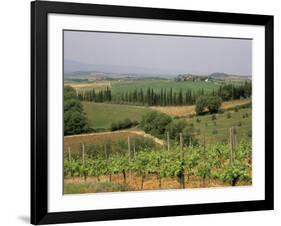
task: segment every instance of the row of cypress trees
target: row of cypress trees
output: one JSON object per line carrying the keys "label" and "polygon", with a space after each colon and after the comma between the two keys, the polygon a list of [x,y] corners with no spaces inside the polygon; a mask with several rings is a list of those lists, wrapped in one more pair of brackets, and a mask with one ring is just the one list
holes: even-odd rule
{"label": "row of cypress trees", "polygon": [[195,91],[189,88],[184,91],[181,89],[176,91],[171,88],[168,89],[164,88],[158,89],[156,90],[150,87],[145,89],[137,89],[126,91],[112,95],[111,89],[107,85],[106,89],[97,91],[94,89],[77,93],[78,98],[83,101],[103,102],[107,102],[119,104],[129,104],[151,106],[162,106],[185,105],[194,105],[198,97],[206,95],[211,96],[216,96],[220,97],[224,101],[233,100],[243,98],[247,98],[251,97],[252,91],[252,87],[250,82],[245,82],[244,84],[237,86],[230,84],[220,86],[217,90],[214,90],[207,92],[202,88],[202,89]]}

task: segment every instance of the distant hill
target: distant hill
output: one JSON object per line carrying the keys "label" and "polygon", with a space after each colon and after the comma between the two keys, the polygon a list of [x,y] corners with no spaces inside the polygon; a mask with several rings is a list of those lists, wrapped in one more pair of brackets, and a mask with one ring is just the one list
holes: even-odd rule
{"label": "distant hill", "polygon": [[85,79],[94,80],[115,79],[119,79],[128,78],[132,79],[153,78],[174,78],[179,81],[182,80],[184,81],[189,80],[218,80],[251,80],[251,76],[236,75],[218,72],[213,73],[208,75],[196,74],[189,74],[191,73],[177,75],[174,73],[167,71],[161,71],[161,69],[146,68],[140,67],[129,66],[115,65],[91,64],[86,64],[70,60],[64,60],[64,79]]}
{"label": "distant hill", "polygon": [[95,73],[98,74],[105,74],[109,75],[113,78],[122,75],[130,76],[134,77],[144,76],[142,77],[149,76],[156,76],[160,75],[166,77],[171,77],[175,76],[175,73],[170,72],[161,70],[162,69],[152,68],[138,67],[127,65],[129,66],[117,65],[93,64],[85,64],[70,60],[65,60],[64,63],[64,71],[65,77],[76,77],[83,76]]}
{"label": "distant hill", "polygon": [[223,80],[238,80],[236,79],[243,80],[251,80],[252,77],[249,75],[237,75],[224,73],[218,72],[216,72],[211,74],[208,76],[214,79]]}
{"label": "distant hill", "polygon": [[178,81],[201,81],[220,80],[251,80],[251,76],[246,76],[229,74],[225,73],[216,72],[208,75],[187,74],[181,74],[175,77],[175,80]]}

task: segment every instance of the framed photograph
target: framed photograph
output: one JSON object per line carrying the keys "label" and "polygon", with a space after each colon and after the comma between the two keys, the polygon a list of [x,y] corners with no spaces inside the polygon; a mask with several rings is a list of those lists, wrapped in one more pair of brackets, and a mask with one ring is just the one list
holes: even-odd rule
{"label": "framed photograph", "polygon": [[247,211],[273,210],[273,16],[199,11],[53,2],[36,1],[31,3],[31,224],[42,224],[140,218]]}

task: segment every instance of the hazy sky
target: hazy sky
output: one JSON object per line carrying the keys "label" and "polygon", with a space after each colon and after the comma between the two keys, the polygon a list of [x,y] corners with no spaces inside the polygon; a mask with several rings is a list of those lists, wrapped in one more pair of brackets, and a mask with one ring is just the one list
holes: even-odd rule
{"label": "hazy sky", "polygon": [[145,68],[155,73],[192,73],[207,74],[215,72],[220,72],[243,75],[251,75],[252,71],[252,41],[243,39],[230,39],[174,36],[152,35],[132,34],[112,33],[90,32],[65,31],[64,36],[64,59],[78,62],[83,64],[106,65],[112,65],[133,68]]}

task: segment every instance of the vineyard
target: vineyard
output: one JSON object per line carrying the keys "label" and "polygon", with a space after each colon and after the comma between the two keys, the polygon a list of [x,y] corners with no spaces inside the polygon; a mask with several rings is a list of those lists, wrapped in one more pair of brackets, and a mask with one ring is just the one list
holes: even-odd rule
{"label": "vineyard", "polygon": [[64,193],[71,193],[96,192],[159,189],[182,188],[225,186],[251,185],[251,164],[252,148],[250,142],[243,140],[237,143],[235,129],[231,127],[230,132],[230,144],[211,144],[207,145],[203,144],[194,146],[190,145],[185,145],[182,134],[179,140],[171,143],[169,142],[164,146],[138,145],[139,140],[135,140],[128,135],[126,151],[122,150],[112,152],[106,144],[97,149],[90,148],[81,143],[81,152],[72,153],[70,148],[65,152],[64,163],[64,170],[65,182]]}

